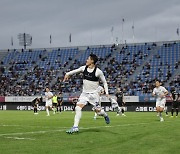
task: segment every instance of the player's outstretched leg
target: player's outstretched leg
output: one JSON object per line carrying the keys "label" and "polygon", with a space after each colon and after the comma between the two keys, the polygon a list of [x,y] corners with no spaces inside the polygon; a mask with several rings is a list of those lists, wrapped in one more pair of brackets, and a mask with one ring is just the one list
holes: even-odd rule
{"label": "player's outstretched leg", "polygon": [[79,130],[78,126],[81,118],[82,112],[82,108],[78,106],[76,106],[75,109],[76,113],[74,119],[74,124],[72,128],[66,131],[66,133],[71,134],[79,132]]}

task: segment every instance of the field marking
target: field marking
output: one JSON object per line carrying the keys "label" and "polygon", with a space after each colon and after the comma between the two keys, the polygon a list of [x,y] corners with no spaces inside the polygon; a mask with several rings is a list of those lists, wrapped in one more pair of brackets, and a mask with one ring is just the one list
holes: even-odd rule
{"label": "field marking", "polygon": [[34,140],[36,139],[29,138],[25,138],[13,137],[6,137],[4,138],[10,139],[23,140]]}
{"label": "field marking", "polygon": [[[64,131],[70,127],[64,127],[63,129],[53,130],[42,131],[26,132],[14,133],[0,134],[0,137],[4,136],[19,135],[34,134],[42,134],[54,132],[60,132]],[[158,122],[153,122],[151,123],[140,123],[130,124],[116,125],[112,126],[112,125],[101,126],[91,127],[81,127],[78,129],[82,130],[80,129],[84,130],[82,129],[86,130],[93,129],[102,128],[106,128],[121,127],[131,126],[140,125],[147,125],[155,123],[156,123]]]}
{"label": "field marking", "polygon": [[[35,126],[31,125],[6,125],[2,124],[4,125],[0,125],[0,127],[28,127],[33,128],[31,127],[38,128],[36,127],[45,128],[58,128],[56,127],[41,126],[37,126],[33,125]],[[66,127],[58,127],[61,128],[68,128]]]}

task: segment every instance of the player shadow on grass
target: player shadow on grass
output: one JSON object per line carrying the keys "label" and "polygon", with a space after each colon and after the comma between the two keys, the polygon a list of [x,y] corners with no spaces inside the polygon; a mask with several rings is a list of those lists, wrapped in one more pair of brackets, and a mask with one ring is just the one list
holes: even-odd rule
{"label": "player shadow on grass", "polygon": [[93,129],[83,129],[78,133],[85,133],[90,132],[94,133],[92,132],[97,133],[107,133],[117,135],[119,135],[119,133],[116,133],[109,130],[105,130],[95,129],[91,128]]}

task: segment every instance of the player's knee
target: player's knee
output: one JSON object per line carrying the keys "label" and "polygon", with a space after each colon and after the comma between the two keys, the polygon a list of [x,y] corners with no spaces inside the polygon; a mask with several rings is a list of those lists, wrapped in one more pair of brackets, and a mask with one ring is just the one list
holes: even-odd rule
{"label": "player's knee", "polygon": [[76,106],[75,109],[75,111],[81,111],[83,109],[79,106]]}

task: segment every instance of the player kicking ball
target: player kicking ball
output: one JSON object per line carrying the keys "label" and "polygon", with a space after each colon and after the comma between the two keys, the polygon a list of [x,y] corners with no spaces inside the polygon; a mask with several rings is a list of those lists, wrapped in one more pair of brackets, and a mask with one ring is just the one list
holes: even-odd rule
{"label": "player kicking ball", "polygon": [[164,121],[164,120],[162,116],[162,112],[164,111],[166,100],[166,96],[168,93],[168,91],[162,86],[161,85],[160,81],[156,81],[155,84],[155,88],[153,90],[152,96],[155,96],[156,98],[156,110],[159,115],[161,123],[162,122]]}
{"label": "player kicking ball", "polygon": [[[103,84],[107,98],[108,96],[109,98],[108,87],[106,80],[102,71],[98,68],[97,68],[96,64],[98,60],[98,57],[94,54],[90,54],[86,61],[86,65],[79,68],[66,73],[64,77],[64,81],[68,80],[71,75],[79,73],[83,73],[83,89],[81,94],[76,105],[75,110],[75,114],[73,127],[66,131],[66,133],[71,134],[75,133],[79,131],[79,128],[78,128],[82,113],[82,109],[88,102],[92,105],[95,106],[96,102],[99,102],[99,95],[97,91],[97,89],[99,86],[99,80],[101,80]],[[110,120],[103,110],[102,109],[101,114],[103,116],[104,116],[105,121],[108,125],[110,122]]]}

